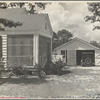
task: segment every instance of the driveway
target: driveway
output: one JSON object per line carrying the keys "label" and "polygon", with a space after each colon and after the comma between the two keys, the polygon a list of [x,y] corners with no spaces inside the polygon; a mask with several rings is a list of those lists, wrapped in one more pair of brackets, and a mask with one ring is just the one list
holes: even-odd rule
{"label": "driveway", "polygon": [[38,79],[38,77],[34,77],[30,76],[27,78],[8,78],[0,79],[0,97],[9,97],[30,98],[99,98],[100,96],[100,66],[92,67],[78,67],[74,66],[76,67],[70,67],[70,71],[72,72],[68,72],[65,74],[60,76],[54,75],[46,75],[48,76],[44,79]]}

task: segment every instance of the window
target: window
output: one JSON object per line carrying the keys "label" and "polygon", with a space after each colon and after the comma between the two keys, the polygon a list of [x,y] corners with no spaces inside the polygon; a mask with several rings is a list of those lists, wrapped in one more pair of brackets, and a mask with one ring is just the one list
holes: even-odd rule
{"label": "window", "polygon": [[61,56],[62,54],[65,59],[65,50],[61,50]]}
{"label": "window", "polygon": [[26,65],[31,66],[33,65],[33,35],[15,35],[17,36],[13,35],[15,36],[9,35],[8,38],[8,45],[7,43],[8,49],[8,61],[12,62],[13,64],[24,65],[22,64]]}

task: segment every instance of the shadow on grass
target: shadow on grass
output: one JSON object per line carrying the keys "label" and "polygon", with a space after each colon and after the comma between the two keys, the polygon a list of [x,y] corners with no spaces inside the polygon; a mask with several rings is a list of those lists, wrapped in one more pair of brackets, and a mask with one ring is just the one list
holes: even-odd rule
{"label": "shadow on grass", "polygon": [[[69,74],[74,72],[71,71],[70,70],[63,70],[59,72],[53,72],[53,73],[51,73],[50,75],[58,75],[58,76],[65,75],[65,74]],[[49,74],[48,75],[49,75]]]}
{"label": "shadow on grass", "polygon": [[45,79],[33,78],[0,78],[0,85],[8,83],[6,84],[26,84],[24,85],[31,84],[39,84],[47,82]]}
{"label": "shadow on grass", "polygon": [[[46,78],[40,79],[38,77],[28,78],[22,78],[18,77],[20,78],[0,78],[0,85],[5,84],[26,84],[24,85],[31,84],[41,84],[46,82],[48,81],[44,79]],[[72,73],[72,71],[68,70],[64,71],[61,71],[59,75],[59,76],[67,74]]]}
{"label": "shadow on grass", "polygon": [[63,75],[72,73],[72,71],[68,70],[64,71],[62,71],[60,72],[60,76]]}

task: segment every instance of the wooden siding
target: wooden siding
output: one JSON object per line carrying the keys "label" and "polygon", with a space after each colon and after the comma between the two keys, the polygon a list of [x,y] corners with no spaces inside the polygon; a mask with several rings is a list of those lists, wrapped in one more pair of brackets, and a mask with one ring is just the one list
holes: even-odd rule
{"label": "wooden siding", "polygon": [[8,66],[7,65],[7,35],[2,35],[2,56],[4,59],[5,64],[4,67]]}
{"label": "wooden siding", "polygon": [[72,51],[68,51],[67,56],[67,65],[72,65],[70,66],[76,65],[76,51],[74,50]]}

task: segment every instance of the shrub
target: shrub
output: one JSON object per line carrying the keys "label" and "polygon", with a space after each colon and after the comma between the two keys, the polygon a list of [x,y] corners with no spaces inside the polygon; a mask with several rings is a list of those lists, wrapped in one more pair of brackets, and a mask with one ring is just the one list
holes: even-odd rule
{"label": "shrub", "polygon": [[37,71],[39,78],[44,78],[46,75],[45,71],[43,70],[43,66],[42,66],[39,64],[35,64],[35,67],[33,67],[37,69]]}
{"label": "shrub", "polygon": [[57,70],[57,74],[60,75],[60,71],[61,72],[63,67],[66,66],[66,65],[67,64],[62,61],[61,60],[60,58],[59,60],[55,62],[56,70]]}
{"label": "shrub", "polygon": [[4,58],[1,58],[0,63],[0,77],[1,77],[3,73],[3,72],[1,71],[5,69],[4,64],[5,66]]}
{"label": "shrub", "polygon": [[6,67],[3,66],[5,65],[4,58],[1,58],[0,63],[0,70],[2,70]]}
{"label": "shrub", "polygon": [[19,76],[23,75],[21,76],[28,76],[28,68],[21,66],[17,66],[15,65],[12,69],[12,74],[11,72],[10,76],[14,75]]}
{"label": "shrub", "polygon": [[63,67],[66,66],[66,63],[65,63],[59,59],[59,60],[54,63],[51,61],[46,63],[45,67],[44,68],[44,69],[47,75],[48,74],[55,74],[60,75],[60,71],[61,72]]}
{"label": "shrub", "polygon": [[46,62],[44,69],[44,70],[47,75],[50,74],[57,74],[56,68],[55,64],[51,61],[52,62]]}

